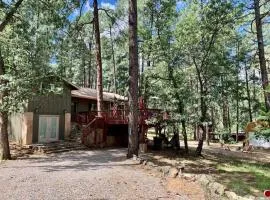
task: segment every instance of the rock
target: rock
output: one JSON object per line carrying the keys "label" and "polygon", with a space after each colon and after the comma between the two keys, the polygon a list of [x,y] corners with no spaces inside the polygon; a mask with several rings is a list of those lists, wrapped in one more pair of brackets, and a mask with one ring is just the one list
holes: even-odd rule
{"label": "rock", "polygon": [[170,168],[168,176],[172,178],[174,178],[178,175],[179,171],[177,168],[173,167],[171,168]]}
{"label": "rock", "polygon": [[237,151],[241,151],[241,147],[235,147],[234,150]]}
{"label": "rock", "polygon": [[178,177],[181,178],[183,177],[184,179],[189,180],[195,180],[196,179],[196,175],[195,175],[191,173],[185,173],[184,175],[180,174],[180,173],[179,171]]}
{"label": "rock", "polygon": [[211,192],[211,193],[220,195],[224,195],[225,189],[226,189],[224,185],[221,184],[216,182],[213,182],[209,184],[209,188]]}
{"label": "rock", "polygon": [[147,162],[147,165],[151,167],[154,167],[156,165],[152,162]]}
{"label": "rock", "polygon": [[185,166],[186,165],[180,165],[177,167],[179,171],[179,174],[182,174],[184,170]]}
{"label": "rock", "polygon": [[163,172],[162,167],[163,166],[158,166],[157,169],[159,172]]}
{"label": "rock", "polygon": [[144,160],[142,164],[145,165],[147,165],[147,160]]}
{"label": "rock", "polygon": [[170,170],[171,167],[169,166],[163,166],[161,167],[162,171],[162,172],[164,176],[168,174]]}
{"label": "rock", "polygon": [[229,191],[225,191],[225,196],[229,198],[227,199],[234,200],[238,200],[238,195],[236,195],[236,193]]}
{"label": "rock", "polygon": [[207,186],[210,182],[210,181],[207,175],[204,174],[202,175],[199,177],[198,176],[198,181],[202,184],[200,185]]}
{"label": "rock", "polygon": [[134,153],[133,157],[133,161],[136,161],[137,159],[137,157]]}
{"label": "rock", "polygon": [[137,157],[137,162],[138,160],[139,164],[143,164],[144,160],[144,159]]}
{"label": "rock", "polygon": [[247,195],[243,197],[246,199],[251,200],[255,200],[257,198],[251,195]]}
{"label": "rock", "polygon": [[243,197],[241,197],[239,196],[237,200],[253,200],[257,199],[253,196],[251,195],[247,195]]}

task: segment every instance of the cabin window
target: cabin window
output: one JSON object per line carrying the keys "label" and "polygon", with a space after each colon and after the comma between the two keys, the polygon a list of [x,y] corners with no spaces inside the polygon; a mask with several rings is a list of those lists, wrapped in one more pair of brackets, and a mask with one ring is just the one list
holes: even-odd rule
{"label": "cabin window", "polygon": [[88,111],[91,111],[92,105],[90,102],[88,105]]}
{"label": "cabin window", "polygon": [[92,104],[91,111],[97,111],[97,105],[96,104]]}
{"label": "cabin window", "polygon": [[77,107],[78,103],[74,102],[72,102],[71,107],[71,109],[73,113],[77,113]]}
{"label": "cabin window", "polygon": [[51,83],[41,82],[40,85],[40,92],[45,94],[49,92],[52,92],[58,94],[63,94],[63,84],[60,82]]}

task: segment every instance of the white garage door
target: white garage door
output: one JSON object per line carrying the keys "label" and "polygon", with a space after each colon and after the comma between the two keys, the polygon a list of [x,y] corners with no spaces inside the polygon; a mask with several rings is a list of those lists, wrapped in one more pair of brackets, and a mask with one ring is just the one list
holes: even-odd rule
{"label": "white garage door", "polygon": [[39,118],[39,143],[47,142],[51,142],[56,141],[59,139],[59,116],[57,115],[40,115]]}

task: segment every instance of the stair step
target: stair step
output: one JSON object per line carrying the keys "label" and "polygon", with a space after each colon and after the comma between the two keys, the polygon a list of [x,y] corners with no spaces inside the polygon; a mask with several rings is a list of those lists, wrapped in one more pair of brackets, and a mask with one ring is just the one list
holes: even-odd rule
{"label": "stair step", "polygon": [[58,149],[50,150],[47,151],[46,149],[44,152],[44,153],[49,154],[56,153],[60,153],[72,151],[84,150],[88,149],[85,147],[79,147],[75,148],[71,148],[65,149],[67,148],[62,149]]}

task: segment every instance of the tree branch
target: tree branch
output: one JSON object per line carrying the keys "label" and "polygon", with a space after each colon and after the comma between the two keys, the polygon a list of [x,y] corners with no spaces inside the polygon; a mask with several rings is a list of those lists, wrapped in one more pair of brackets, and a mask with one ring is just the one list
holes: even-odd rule
{"label": "tree branch", "polygon": [[268,16],[270,16],[270,10],[266,12],[262,14],[261,14],[260,18],[261,20]]}
{"label": "tree branch", "polygon": [[105,12],[108,17],[112,20],[114,20],[114,19],[109,13],[110,10],[111,12],[111,9],[98,8],[98,10],[101,10]]}
{"label": "tree branch", "polygon": [[23,0],[18,0],[15,4],[13,8],[11,8],[11,9],[6,15],[3,21],[1,22],[0,27],[0,32],[2,32],[6,26],[10,21],[14,15],[16,11],[17,11],[21,4],[22,4]]}

